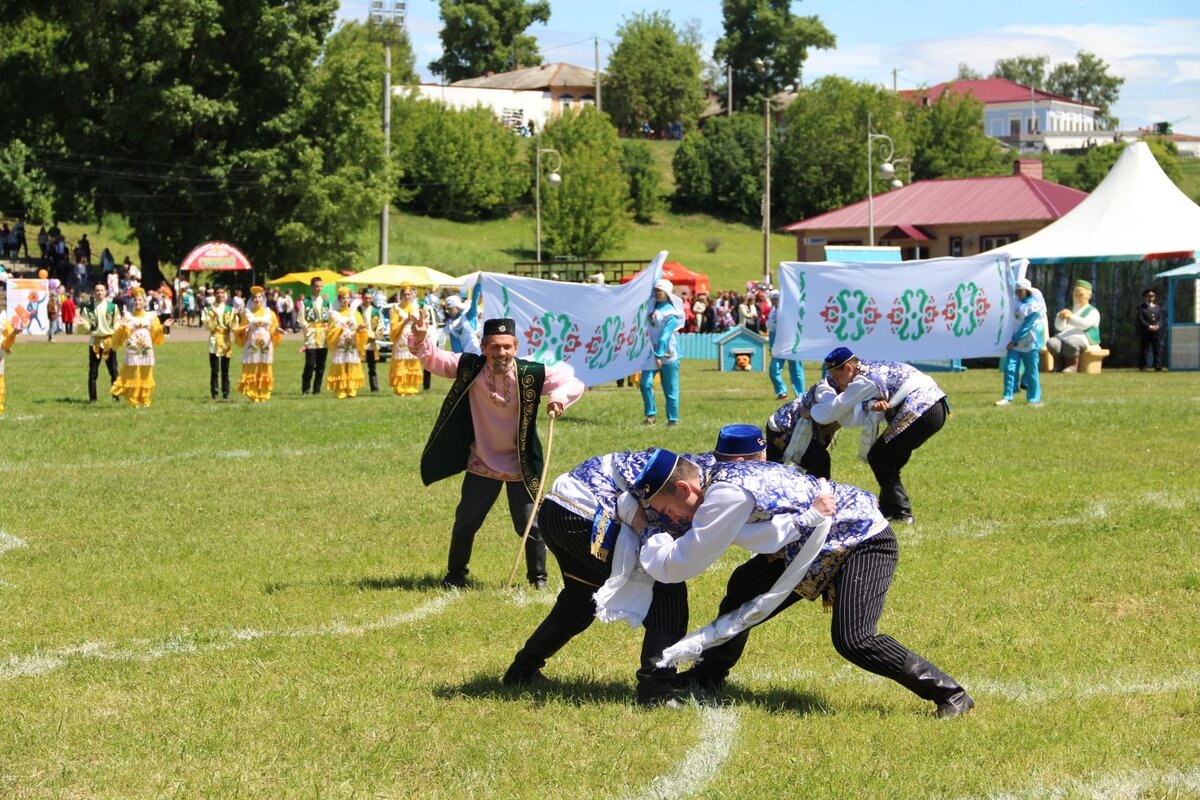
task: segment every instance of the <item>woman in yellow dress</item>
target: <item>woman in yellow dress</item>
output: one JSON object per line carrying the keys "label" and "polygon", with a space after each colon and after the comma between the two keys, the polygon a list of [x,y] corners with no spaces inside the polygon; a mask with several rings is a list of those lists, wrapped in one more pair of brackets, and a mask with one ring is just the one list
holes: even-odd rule
{"label": "woman in yellow dress", "polygon": [[4,414],[5,392],[5,361],[4,357],[11,349],[18,331],[10,322],[5,311],[0,309],[0,415]]}
{"label": "woman in yellow dress", "polygon": [[327,388],[339,399],[356,396],[358,391],[365,383],[361,362],[367,339],[367,332],[360,313],[351,304],[351,291],[346,287],[340,287],[337,292],[338,308],[330,310],[327,332],[327,344],[331,351],[330,370],[327,380]]}
{"label": "woman in yellow dress", "polygon": [[421,362],[408,351],[407,338],[411,325],[421,312],[416,299],[416,289],[410,285],[404,285],[401,290],[400,302],[391,308],[389,336],[392,343],[391,364],[389,374],[389,382],[397,396],[415,396],[420,392],[422,377]]}
{"label": "woman in yellow dress", "polygon": [[234,332],[235,341],[243,347],[241,376],[236,389],[255,403],[267,402],[273,390],[273,347],[282,341],[277,314],[266,306],[264,288],[254,285],[250,290],[250,301],[248,307],[239,316]]}
{"label": "woman in yellow dress", "polygon": [[137,287],[131,293],[134,305],[133,314],[126,314],[114,332],[112,343],[114,350],[125,344],[125,358],[118,377],[112,386],[111,393],[114,397],[123,397],[127,403],[136,407],[148,407],[151,403],[156,386],[153,374],[155,359],[153,346],[164,342],[163,329],[157,315],[146,311],[146,297],[144,289]]}

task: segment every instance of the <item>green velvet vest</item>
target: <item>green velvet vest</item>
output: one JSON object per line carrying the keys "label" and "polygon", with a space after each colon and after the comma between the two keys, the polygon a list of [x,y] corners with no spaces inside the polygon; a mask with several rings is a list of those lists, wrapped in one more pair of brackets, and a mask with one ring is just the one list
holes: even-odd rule
{"label": "green velvet vest", "polygon": [[[454,383],[448,393],[421,457],[421,476],[425,486],[465,470],[471,445],[474,441],[474,430],[467,390],[486,365],[486,357],[465,353],[460,358]],[[543,465],[543,452],[535,426],[545,377],[545,365],[516,358],[518,393],[518,426],[516,447],[523,481],[531,497],[536,497],[540,484]]]}

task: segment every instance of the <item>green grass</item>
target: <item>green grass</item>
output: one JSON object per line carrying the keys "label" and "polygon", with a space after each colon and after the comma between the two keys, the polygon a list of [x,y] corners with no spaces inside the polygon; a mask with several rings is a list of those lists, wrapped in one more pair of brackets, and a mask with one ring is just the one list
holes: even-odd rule
{"label": "green grass", "polygon": [[[1107,371],[1098,376],[1045,376],[1045,408],[993,407],[1001,383],[994,369],[937,375],[955,410],[946,428],[917,453],[905,473],[919,522],[900,534],[902,558],[881,628],[959,677],[979,702],[971,716],[943,724],[904,689],[845,665],[829,645],[828,617],[817,605],[801,604],[756,632],[720,709],[642,712],[630,703],[640,636],[626,628],[595,625],[549,662],[547,688],[532,693],[503,689],[498,676],[547,610],[551,594],[501,590],[517,548],[504,508],[495,509],[477,539],[470,592],[439,591],[458,479],[422,488],[416,465],[448,382],[415,399],[300,397],[298,342],[290,336],[278,353],[277,395],[265,406],[207,400],[207,358],[202,343],[169,342],[159,349],[158,394],[150,410],[84,403],[84,345],[19,342],[7,360],[7,413],[0,421],[4,498],[0,543],[0,796],[7,798],[646,797],[657,778],[674,774],[685,753],[729,735],[733,747],[695,791],[711,798],[1089,797],[1200,797],[1200,622],[1196,468],[1199,374]],[[596,387],[555,425],[552,474],[598,452],[659,445],[694,451],[710,446],[721,423],[763,420],[776,406],[764,375],[719,373],[707,363],[684,362],[682,427],[643,429],[637,391]],[[689,587],[694,626],[711,619],[728,574],[746,555],[732,552]],[[834,447],[834,478],[875,489],[849,435]]]}

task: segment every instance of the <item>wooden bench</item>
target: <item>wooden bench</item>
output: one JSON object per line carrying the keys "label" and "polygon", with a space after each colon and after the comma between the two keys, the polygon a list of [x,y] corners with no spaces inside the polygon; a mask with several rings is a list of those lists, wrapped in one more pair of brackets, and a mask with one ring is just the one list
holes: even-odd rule
{"label": "wooden bench", "polygon": [[1102,369],[1102,360],[1111,353],[1108,349],[1101,348],[1085,350],[1080,356],[1078,370],[1079,373],[1090,374],[1100,374]]}

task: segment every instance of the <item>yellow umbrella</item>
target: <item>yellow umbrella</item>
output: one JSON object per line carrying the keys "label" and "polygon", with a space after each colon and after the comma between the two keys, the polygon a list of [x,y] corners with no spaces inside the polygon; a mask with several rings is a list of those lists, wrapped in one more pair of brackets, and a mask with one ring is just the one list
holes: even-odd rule
{"label": "yellow umbrella", "polygon": [[318,270],[314,271],[289,273],[268,282],[270,286],[294,283],[298,283],[309,284],[313,278],[320,278],[324,283],[333,283],[337,282],[343,278],[342,274],[329,270]]}
{"label": "yellow umbrella", "polygon": [[457,286],[460,279],[440,271],[424,266],[388,265],[380,265],[353,275],[338,278],[338,282],[361,285],[396,286],[407,284],[424,287]]}

